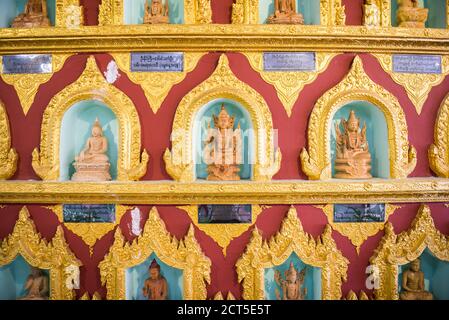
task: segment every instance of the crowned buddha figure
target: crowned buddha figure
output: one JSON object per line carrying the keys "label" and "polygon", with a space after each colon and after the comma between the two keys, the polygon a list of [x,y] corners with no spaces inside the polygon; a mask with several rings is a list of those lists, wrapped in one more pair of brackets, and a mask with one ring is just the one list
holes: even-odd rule
{"label": "crowned buddha figure", "polygon": [[143,289],[142,290],[143,296],[150,300],[166,300],[168,295],[168,285],[166,280],[161,274],[160,270],[160,266],[154,258],[149,267],[149,277],[145,280]]}
{"label": "crowned buddha figure", "polygon": [[380,26],[380,11],[378,6],[375,0],[365,0],[364,9],[364,25],[367,26]]}
{"label": "crowned buddha figure", "polygon": [[49,297],[49,282],[48,278],[41,269],[35,267],[31,267],[31,273],[26,280],[24,288],[27,294],[18,300],[47,300]]}
{"label": "crowned buddha figure", "polygon": [[[348,120],[342,119],[340,123],[335,125],[336,137],[336,148],[335,171],[335,178],[350,179],[363,179],[372,178],[371,172],[371,156],[369,152],[369,148],[366,133],[366,122],[360,130],[360,119],[356,117],[355,112],[351,110]],[[341,126],[343,127],[343,131],[340,130]]]}
{"label": "crowned buddha figure", "polygon": [[85,147],[75,159],[74,167],[76,171],[72,177],[72,181],[108,181],[112,179],[109,172],[110,166],[109,159],[106,153],[108,149],[108,141],[103,135],[103,131],[98,119],[98,117],[92,127],[91,136],[87,140]]}
{"label": "crowned buddha figure", "polygon": [[428,17],[428,8],[419,8],[419,0],[398,0],[397,21],[399,27],[418,28],[424,28]]}
{"label": "crowned buddha figure", "polygon": [[213,115],[214,127],[216,128],[211,128],[210,121],[208,125],[207,134],[204,144],[203,155],[204,162],[208,165],[207,169],[208,175],[207,180],[240,180],[239,172],[240,170],[239,165],[243,163],[242,158],[242,138],[240,124],[238,124],[237,129],[234,130],[235,117],[231,117],[226,110],[223,103],[219,116]]}
{"label": "crowned buddha figure", "polygon": [[14,28],[23,28],[44,27],[51,26],[50,21],[48,17],[46,0],[28,0],[24,8],[24,12],[18,15],[13,21],[11,27]]}
{"label": "crowned buddha figure", "polygon": [[268,17],[267,22],[269,24],[304,24],[304,19],[302,14],[297,12],[296,7],[296,0],[274,0],[275,10],[274,14]]}
{"label": "crowned buddha figure", "polygon": [[274,278],[277,285],[281,288],[282,292],[282,298],[278,289],[275,290],[277,300],[303,300],[307,294],[307,288],[302,288],[304,282],[306,270],[305,268],[299,272],[295,269],[293,262],[291,262],[288,270],[284,272],[285,279],[283,278],[279,270],[275,270]]}
{"label": "crowned buddha figure", "polygon": [[169,9],[168,0],[165,0],[165,4],[162,3],[162,0],[151,0],[151,5],[145,0],[144,24],[169,24]]}
{"label": "crowned buddha figure", "polygon": [[400,300],[433,300],[433,294],[425,290],[424,279],[424,273],[420,269],[420,262],[419,258],[410,263],[410,268],[402,272],[402,291],[400,294]]}

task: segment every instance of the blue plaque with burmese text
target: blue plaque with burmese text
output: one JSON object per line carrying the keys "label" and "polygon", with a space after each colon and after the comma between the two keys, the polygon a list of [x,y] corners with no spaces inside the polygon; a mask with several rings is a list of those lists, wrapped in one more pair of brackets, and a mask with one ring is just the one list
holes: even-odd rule
{"label": "blue plaque with burmese text", "polygon": [[22,54],[20,55],[8,55],[2,56],[2,74],[44,74],[52,72],[52,55],[46,54]]}
{"label": "blue plaque with burmese text", "polygon": [[400,73],[426,74],[442,74],[442,57],[438,55],[423,55],[401,54],[393,55],[393,72]]}
{"label": "blue plaque with burmese text", "polygon": [[184,53],[168,52],[164,52],[162,53],[131,53],[131,71],[134,72],[182,72],[184,68]]}
{"label": "blue plaque with burmese text", "polygon": [[334,204],[334,223],[352,223],[381,222],[385,222],[385,204]]}
{"label": "blue plaque with burmese text", "polygon": [[314,52],[265,52],[263,55],[264,71],[316,71],[316,58]]}
{"label": "blue plaque with burmese text", "polygon": [[116,208],[114,204],[64,204],[63,207],[63,219],[65,223],[111,223],[115,222],[115,212]]}

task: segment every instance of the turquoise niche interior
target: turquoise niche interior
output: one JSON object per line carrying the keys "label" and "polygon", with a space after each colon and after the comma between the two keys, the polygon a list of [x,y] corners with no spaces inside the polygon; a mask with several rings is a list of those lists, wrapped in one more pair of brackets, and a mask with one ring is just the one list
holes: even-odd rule
{"label": "turquoise niche interior", "polygon": [[[151,0],[124,0],[124,22],[126,25],[135,24],[143,24],[144,15],[145,9],[145,2],[148,2],[151,6]],[[169,7],[169,20],[170,24],[184,24],[184,0],[168,0]],[[164,5],[167,0],[163,0]]]}
{"label": "turquoise niche interior", "polygon": [[126,270],[126,300],[149,300],[143,294],[142,290],[146,279],[149,278],[149,271],[148,269],[154,258],[160,266],[160,274],[166,279],[168,286],[168,293],[167,300],[183,300],[183,271],[179,269],[170,266],[161,261],[153,252],[148,259],[141,264]]}
{"label": "turquoise niche interior", "polygon": [[[297,12],[303,15],[305,25],[320,25],[320,1],[314,0],[296,0],[296,4]],[[259,0],[259,20],[261,24],[265,24],[269,16],[273,15],[275,11],[275,0]]]}
{"label": "turquoise niche interior", "polygon": [[[426,248],[420,258],[421,271],[424,273],[425,290],[431,292],[435,300],[449,300],[449,262],[439,260]],[[399,291],[402,291],[402,274],[403,270],[409,270],[410,264],[406,265],[400,266],[398,268],[398,285]]]}
{"label": "turquoise niche interior", "polygon": [[279,270],[281,279],[285,279],[285,272],[289,270],[291,261],[292,262],[297,272],[301,272],[305,267],[305,277],[304,282],[301,287],[301,290],[306,287],[306,294],[304,300],[321,300],[321,269],[319,268],[304,264],[295,253],[292,253],[288,259],[281,265],[273,268],[266,268],[264,273],[265,285],[265,296],[267,300],[278,300],[278,294],[281,300],[283,297],[283,289],[275,282],[275,272]]}
{"label": "turquoise niche interior", "polygon": [[64,115],[61,126],[60,145],[60,180],[65,181],[70,180],[75,171],[73,164],[77,155],[83,150],[88,139],[91,135],[92,127],[97,117],[103,129],[103,135],[107,138],[108,144],[108,149],[107,154],[111,165],[110,172],[113,181],[117,176],[118,148],[119,138],[118,121],[112,110],[103,103],[95,100],[85,100],[77,103],[70,108]]}
{"label": "turquoise niche interior", "polygon": [[[15,17],[24,12],[25,5],[29,0],[0,0],[0,28],[9,28]],[[47,0],[47,7],[48,17],[51,21],[51,25],[55,26],[56,6],[56,0]]]}
{"label": "turquoise niche interior", "polygon": [[[428,18],[425,24],[426,28],[440,28],[447,29],[447,9],[446,0],[419,0],[419,7],[424,8],[428,8],[429,10],[428,14]],[[398,27],[397,18],[397,14],[396,16],[398,5],[398,0],[391,0],[391,20],[392,26]]]}
{"label": "turquoise niche interior", "polygon": [[243,164],[240,165],[240,170],[239,175],[241,179],[252,179],[252,165],[254,157],[254,135],[252,131],[253,127],[249,114],[245,108],[238,103],[229,99],[222,98],[211,101],[200,109],[195,118],[193,132],[193,152],[196,165],[196,179],[206,179],[208,175],[207,170],[207,165],[204,161],[203,156],[203,148],[207,135],[207,131],[209,123],[212,129],[214,126],[213,115],[217,116],[220,113],[222,104],[224,104],[226,110],[231,117],[235,116],[234,127],[236,130],[239,123],[242,131],[243,149]]}
{"label": "turquoise niche interior", "polygon": [[[0,266],[0,300],[15,300],[25,296],[27,293],[25,290],[25,284],[28,277],[31,273],[31,266],[27,263],[23,257],[19,255],[9,264],[4,266]],[[47,277],[49,276],[49,272],[47,270],[43,270]]]}
{"label": "turquoise niche interior", "polygon": [[336,175],[334,166],[336,154],[336,137],[335,126],[340,123],[340,122],[343,117],[346,121],[349,117],[350,111],[354,109],[357,118],[360,118],[360,129],[366,122],[367,130],[367,137],[371,159],[371,175],[375,178],[390,178],[389,148],[388,141],[388,129],[385,117],[382,111],[374,105],[366,101],[353,101],[343,106],[334,114],[331,126],[331,139],[330,144],[331,150],[332,172],[332,176]]}

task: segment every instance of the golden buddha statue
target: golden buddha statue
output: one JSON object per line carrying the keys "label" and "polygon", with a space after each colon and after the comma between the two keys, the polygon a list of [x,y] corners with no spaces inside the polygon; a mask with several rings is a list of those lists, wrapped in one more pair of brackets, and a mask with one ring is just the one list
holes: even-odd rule
{"label": "golden buddha statue", "polygon": [[302,14],[297,12],[296,7],[296,0],[275,0],[275,10],[274,14],[268,17],[267,22],[269,24],[304,24],[304,19]]}
{"label": "golden buddha statue", "polygon": [[220,112],[218,116],[213,115],[213,119],[215,128],[211,129],[209,121],[207,135],[203,152],[204,161],[208,165],[207,169],[208,175],[207,180],[240,180],[239,172],[240,170],[239,165],[242,164],[242,139],[240,125],[234,130],[235,117],[230,117],[223,104]]}
{"label": "golden buddha statue", "polygon": [[25,291],[27,292],[25,296],[18,300],[47,300],[49,297],[49,282],[48,278],[41,269],[35,267],[31,267],[31,273],[28,277],[25,283]]}
{"label": "golden buddha statue", "polygon": [[[373,178],[370,173],[371,167],[371,157],[369,150],[368,142],[366,136],[366,122],[360,131],[359,128],[360,120],[356,117],[355,112],[351,109],[348,121],[342,118],[340,123],[335,125],[336,138],[335,178],[350,179],[362,179]],[[343,126],[343,131],[342,133],[339,126]]]}
{"label": "golden buddha statue", "polygon": [[169,24],[169,9],[168,0],[165,1],[165,6],[162,2],[162,0],[151,0],[151,6],[146,0],[145,3],[144,24]]}
{"label": "golden buddha statue", "polygon": [[160,266],[154,258],[149,267],[149,273],[150,277],[145,280],[144,285],[142,292],[144,297],[148,298],[148,300],[166,300],[168,295],[168,285],[166,279],[161,275],[160,270]]}
{"label": "golden buddha statue", "polygon": [[425,290],[424,283],[424,273],[420,269],[420,260],[416,259],[410,263],[410,268],[402,272],[402,290],[403,290],[400,294],[400,300],[433,300],[433,294]]}
{"label": "golden buddha statue", "polygon": [[418,28],[424,28],[428,17],[428,9],[424,8],[420,8],[418,0],[398,0],[397,23],[399,27]]}
{"label": "golden buddha statue", "polygon": [[14,28],[23,28],[44,27],[51,26],[50,21],[48,17],[46,0],[28,0],[24,8],[24,12],[18,15],[13,21],[11,27]]}
{"label": "golden buddha statue", "polygon": [[275,290],[277,300],[303,300],[307,294],[307,288],[301,288],[304,283],[305,275],[306,271],[305,267],[300,273],[296,270],[292,261],[288,270],[284,272],[285,278],[284,280],[279,270],[275,270],[274,278],[277,285],[281,287],[282,291],[282,299],[278,289]]}
{"label": "golden buddha statue", "polygon": [[380,26],[380,11],[378,5],[377,5],[375,0],[365,0],[364,9],[364,26]]}
{"label": "golden buddha statue", "polygon": [[75,160],[74,166],[76,171],[72,177],[72,181],[108,181],[112,179],[109,172],[110,166],[109,159],[106,153],[108,149],[108,141],[103,135],[103,131],[98,119],[97,118],[92,128],[92,135],[88,139],[84,148]]}

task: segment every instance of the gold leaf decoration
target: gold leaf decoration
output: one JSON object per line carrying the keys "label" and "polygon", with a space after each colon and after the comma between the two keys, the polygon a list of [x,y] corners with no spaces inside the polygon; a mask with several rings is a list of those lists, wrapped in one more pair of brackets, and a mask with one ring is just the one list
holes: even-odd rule
{"label": "gold leaf decoration", "polygon": [[440,177],[445,178],[449,178],[449,93],[443,101],[438,112],[437,118],[435,123],[434,136],[434,143],[430,147],[428,152],[429,162],[431,169]]}
{"label": "gold leaf decoration", "polygon": [[17,169],[18,154],[15,149],[11,148],[11,137],[9,125],[9,121],[7,115],[6,110],[2,102],[0,100],[0,180],[5,180],[13,176]]}

